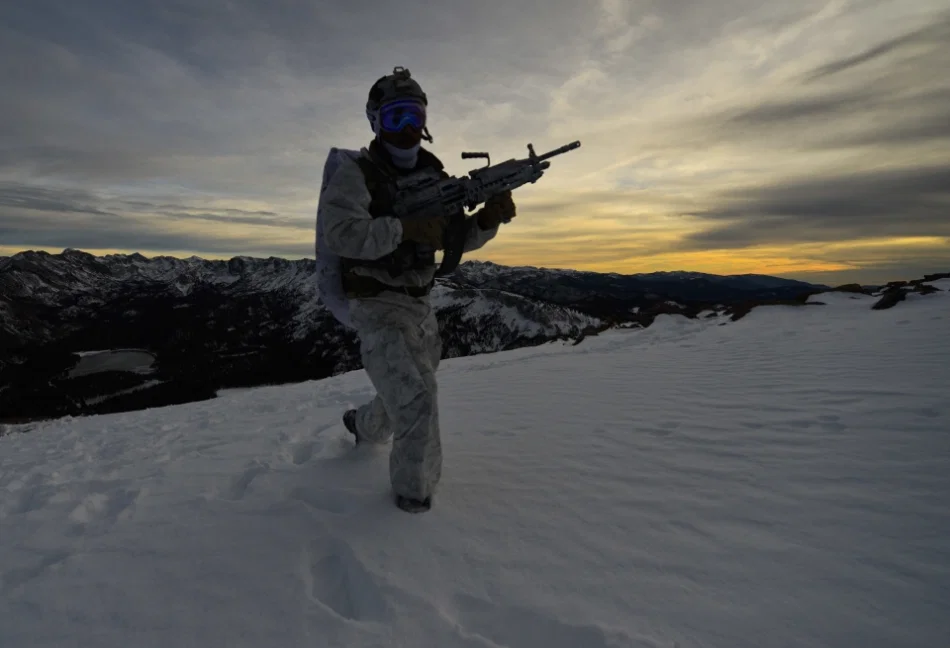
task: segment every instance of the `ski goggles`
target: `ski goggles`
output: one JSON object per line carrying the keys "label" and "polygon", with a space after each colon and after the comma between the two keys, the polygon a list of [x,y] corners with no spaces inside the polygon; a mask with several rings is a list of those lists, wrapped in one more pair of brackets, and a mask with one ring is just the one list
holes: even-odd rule
{"label": "ski goggles", "polygon": [[383,105],[379,110],[379,121],[382,129],[389,132],[398,132],[410,125],[420,130],[426,125],[426,112],[425,105],[415,99],[405,99],[391,102]]}

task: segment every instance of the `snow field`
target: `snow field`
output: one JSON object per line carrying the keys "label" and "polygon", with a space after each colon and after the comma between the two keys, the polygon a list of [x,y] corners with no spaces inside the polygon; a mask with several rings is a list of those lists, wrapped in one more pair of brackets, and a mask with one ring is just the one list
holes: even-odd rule
{"label": "snow field", "polygon": [[608,331],[574,346],[565,343],[445,361],[439,375],[445,465],[442,484],[431,512],[408,516],[388,499],[387,447],[353,449],[338,418],[346,407],[373,396],[362,371],[312,383],[229,392],[212,401],[131,413],[48,422],[29,432],[0,437],[0,646],[208,646],[661,647],[931,647],[948,645],[950,585],[950,404],[950,292],[910,297],[892,310],[870,311],[874,297],[828,293],[813,298],[826,306],[759,307],[737,322],[663,315],[649,329]]}

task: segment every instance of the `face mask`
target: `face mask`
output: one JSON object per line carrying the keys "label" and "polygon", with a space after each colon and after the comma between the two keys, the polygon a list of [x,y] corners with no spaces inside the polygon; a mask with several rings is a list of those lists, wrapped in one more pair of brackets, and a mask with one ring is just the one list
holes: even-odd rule
{"label": "face mask", "polygon": [[394,146],[380,139],[380,141],[389,153],[395,165],[401,168],[411,168],[415,166],[417,162],[418,152],[422,143],[416,145],[409,149],[402,149]]}

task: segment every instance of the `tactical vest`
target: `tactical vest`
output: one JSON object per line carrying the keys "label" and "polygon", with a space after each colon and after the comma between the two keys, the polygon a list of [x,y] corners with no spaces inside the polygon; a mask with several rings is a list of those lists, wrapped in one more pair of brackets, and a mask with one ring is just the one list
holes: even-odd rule
{"label": "tactical vest", "polygon": [[[392,214],[392,205],[395,193],[395,181],[401,172],[382,158],[376,140],[369,145],[370,156],[361,156],[356,159],[365,179],[367,188],[371,198],[368,210],[372,217],[376,218]],[[344,283],[353,283],[356,276],[350,271],[357,267],[368,267],[387,269],[392,277],[400,276],[406,270],[422,270],[435,266],[435,252],[420,250],[416,241],[402,241],[394,252],[374,260],[346,258],[341,259]],[[420,148],[414,172],[428,167],[437,170],[444,178],[448,175],[444,170],[444,166],[436,156],[427,150]]]}

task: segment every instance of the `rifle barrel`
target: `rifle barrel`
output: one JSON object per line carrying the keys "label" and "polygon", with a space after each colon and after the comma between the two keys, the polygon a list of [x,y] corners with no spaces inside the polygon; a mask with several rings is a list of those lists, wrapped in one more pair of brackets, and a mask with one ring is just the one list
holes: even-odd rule
{"label": "rifle barrel", "polygon": [[566,152],[577,148],[581,145],[580,141],[575,141],[570,143],[553,150],[542,155],[538,156],[538,160],[544,160],[549,158]]}

